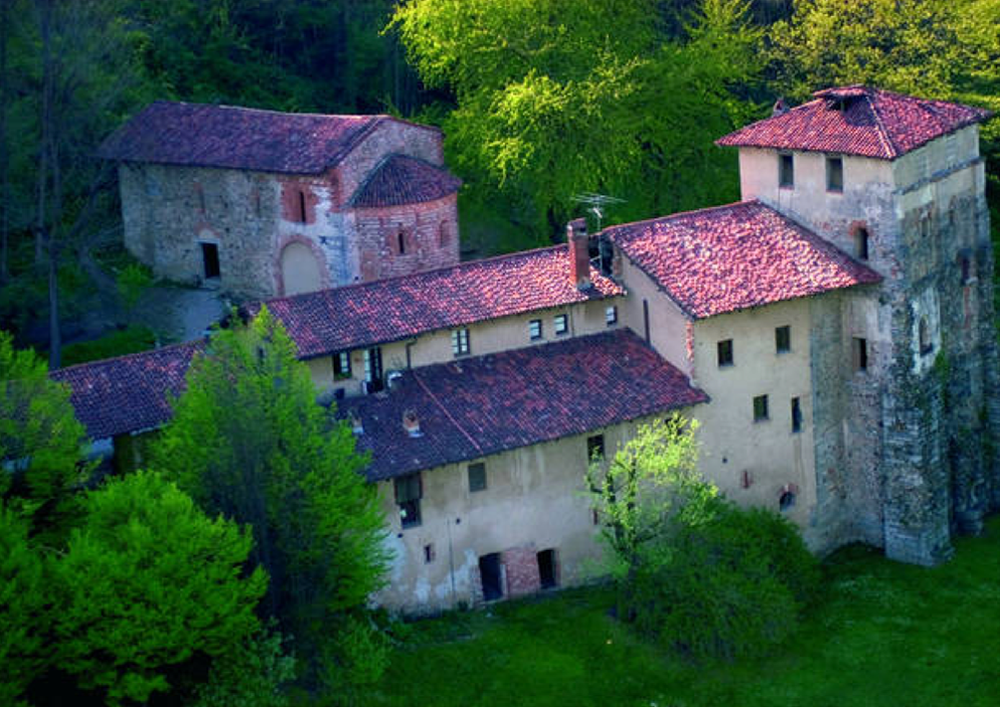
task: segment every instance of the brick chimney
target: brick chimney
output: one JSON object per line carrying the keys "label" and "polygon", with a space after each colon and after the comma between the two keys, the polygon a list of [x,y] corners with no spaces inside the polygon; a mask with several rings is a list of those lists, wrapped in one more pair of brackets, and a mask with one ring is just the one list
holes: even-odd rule
{"label": "brick chimney", "polygon": [[422,433],[420,427],[419,419],[415,410],[406,410],[403,414],[402,424],[405,431],[409,437],[421,437]]}
{"label": "brick chimney", "polygon": [[578,289],[585,290],[591,288],[590,271],[589,242],[585,218],[579,218],[571,221],[567,224],[567,237],[569,246],[570,266],[571,279]]}

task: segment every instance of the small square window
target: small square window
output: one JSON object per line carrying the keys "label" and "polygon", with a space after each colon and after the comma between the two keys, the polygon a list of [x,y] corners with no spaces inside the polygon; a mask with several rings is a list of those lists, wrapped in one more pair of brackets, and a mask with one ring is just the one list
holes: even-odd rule
{"label": "small square window", "polygon": [[350,352],[346,351],[342,351],[333,355],[333,362],[334,378],[338,380],[351,377],[351,369]]}
{"label": "small square window", "polygon": [[602,433],[601,435],[588,436],[587,441],[587,449],[588,461],[603,460],[605,452],[604,443],[604,437]]}
{"label": "small square window", "polygon": [[827,157],[826,162],[826,170],[827,190],[831,192],[843,193],[843,162],[841,157]]}
{"label": "small square window", "polygon": [[617,306],[607,306],[605,313],[605,317],[607,326],[612,326],[616,324],[618,320],[617,310]]}
{"label": "small square window", "polygon": [[800,403],[800,399],[794,396],[791,400],[791,433],[798,433],[801,431],[802,421],[802,416]]}
{"label": "small square window", "polygon": [[866,371],[868,367],[868,358],[867,341],[865,338],[855,337],[852,340],[852,363],[855,371]]}
{"label": "small square window", "polygon": [[454,356],[460,356],[470,354],[469,331],[466,327],[461,329],[453,330],[451,334],[452,347]]}
{"label": "small square window", "polygon": [[779,154],[779,187],[784,188],[794,188],[794,168],[793,155],[789,153]]}
{"label": "small square window", "polygon": [[775,330],[775,339],[776,353],[788,353],[791,349],[790,326],[785,326],[777,327]]}
{"label": "small square window", "polygon": [[468,480],[470,492],[484,491],[487,487],[486,470],[485,463],[480,462],[468,465]]}
{"label": "small square window", "polygon": [[536,319],[529,322],[529,333],[531,341],[541,339],[543,335],[542,322],[540,319]]}
{"label": "small square window", "polygon": [[559,314],[554,317],[554,331],[556,335],[562,335],[568,333],[568,315],[564,314]]}
{"label": "small square window", "polygon": [[768,404],[768,395],[761,395],[753,398],[753,418],[755,422],[765,421],[769,419]]}
{"label": "small square window", "polygon": [[729,339],[727,340],[719,341],[717,344],[718,367],[732,366],[734,362],[733,353],[733,340]]}

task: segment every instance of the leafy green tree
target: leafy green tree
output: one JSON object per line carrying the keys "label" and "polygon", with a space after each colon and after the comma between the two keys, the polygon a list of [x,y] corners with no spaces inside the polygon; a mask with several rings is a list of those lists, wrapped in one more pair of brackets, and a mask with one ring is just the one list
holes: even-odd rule
{"label": "leafy green tree", "polygon": [[339,634],[352,635],[353,616],[363,607],[369,594],[381,585],[387,555],[383,548],[384,526],[375,491],[361,476],[366,459],[356,454],[351,430],[316,403],[316,392],[307,367],[295,358],[295,347],[279,323],[264,308],[248,326],[216,332],[207,353],[193,361],[185,394],[176,402],[174,419],[153,451],[153,465],[169,474],[210,513],[218,513],[253,526],[255,545],[251,560],[266,568],[272,579],[263,610],[278,619],[282,631],[294,637],[297,654],[329,658],[316,671],[334,670],[333,682],[347,683],[377,657],[371,652],[354,660]]}
{"label": "leafy green tree", "polygon": [[165,671],[199,656],[225,657],[260,627],[254,609],[266,589],[267,574],[259,567],[246,577],[242,571],[253,540],[230,520],[208,517],[191,498],[154,472],[137,472],[86,494],[84,523],[71,534],[66,553],[53,566],[59,597],[55,610],[56,664],[76,677],[84,689],[105,688],[109,704],[147,701],[152,693],[171,689]]}
{"label": "leafy green tree", "polygon": [[724,498],[697,473],[696,425],[676,416],[645,426],[607,463],[595,458],[588,473],[594,504],[602,521],[602,533],[611,551],[611,570],[619,588],[618,615],[644,633],[689,656],[733,658],[765,651],[783,641],[796,626],[799,615],[819,581],[815,562],[792,524],[775,513],[761,509],[742,510]]}
{"label": "leafy green tree", "polygon": [[[618,216],[644,217],[686,206],[703,206],[705,195],[716,200],[736,197],[735,180],[707,178],[732,167],[729,160],[711,142],[743,119],[750,105],[732,88],[755,81],[760,64],[756,50],[760,33],[750,27],[744,0],[703,0],[683,40],[672,40],[658,30],[656,1],[488,0],[472,3],[412,0],[399,6],[390,27],[398,32],[419,75],[429,87],[453,91],[458,105],[443,119],[450,165],[465,177],[472,191],[499,190],[523,211],[519,219],[540,234],[557,232],[569,214],[581,207],[572,200],[580,192],[599,191],[629,198]],[[702,193],[692,194],[692,184],[710,184]]]}
{"label": "leafy green tree", "polygon": [[48,542],[56,542],[55,536],[65,532],[74,514],[78,487],[86,478],[89,467],[82,464],[86,441],[85,429],[75,418],[68,387],[48,379],[46,364],[30,350],[16,351],[8,334],[0,331],[0,461],[4,465],[0,477],[0,498],[32,518],[32,533],[46,533]]}
{"label": "leafy green tree", "polygon": [[49,595],[42,556],[29,541],[28,534],[29,526],[22,516],[9,508],[0,499],[0,663],[3,667],[3,678],[0,682],[0,704],[16,705],[29,683],[44,670],[48,663],[48,652],[45,640],[51,620],[49,608]]}
{"label": "leafy green tree", "polygon": [[195,697],[188,707],[284,707],[290,702],[282,690],[282,686],[294,679],[295,660],[283,652],[281,634],[262,631],[240,642],[214,661],[207,681],[195,687]]}

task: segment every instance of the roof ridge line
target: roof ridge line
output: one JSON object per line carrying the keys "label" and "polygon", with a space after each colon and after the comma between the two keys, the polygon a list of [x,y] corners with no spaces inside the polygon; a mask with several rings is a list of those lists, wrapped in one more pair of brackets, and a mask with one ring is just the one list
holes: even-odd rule
{"label": "roof ridge line", "polygon": [[872,94],[866,91],[865,98],[871,108],[872,114],[876,122],[877,131],[880,141],[886,149],[888,158],[891,160],[895,159],[902,154],[899,148],[892,139],[880,115],[874,100]]}
{"label": "roof ridge line", "polygon": [[108,363],[129,359],[133,359],[142,356],[166,351],[170,349],[178,349],[182,347],[189,347],[196,348],[204,341],[200,337],[186,341],[170,344],[140,351],[133,352],[105,358],[95,359],[74,364],[49,371],[49,376],[64,371],[69,371],[92,365]]}
{"label": "roof ridge line", "polygon": [[420,378],[415,369],[410,369],[413,377],[424,391],[447,418],[470,442],[473,446],[481,455],[485,454],[484,450],[472,436],[461,425]]}

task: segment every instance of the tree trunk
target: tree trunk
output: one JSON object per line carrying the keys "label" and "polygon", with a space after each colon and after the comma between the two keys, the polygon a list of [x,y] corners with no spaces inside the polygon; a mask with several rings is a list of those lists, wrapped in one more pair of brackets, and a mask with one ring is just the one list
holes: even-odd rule
{"label": "tree trunk", "polygon": [[9,277],[8,261],[9,235],[10,222],[9,215],[10,200],[9,195],[9,155],[7,147],[7,119],[8,91],[7,62],[7,44],[9,32],[9,7],[11,0],[0,0],[0,285],[5,284]]}

